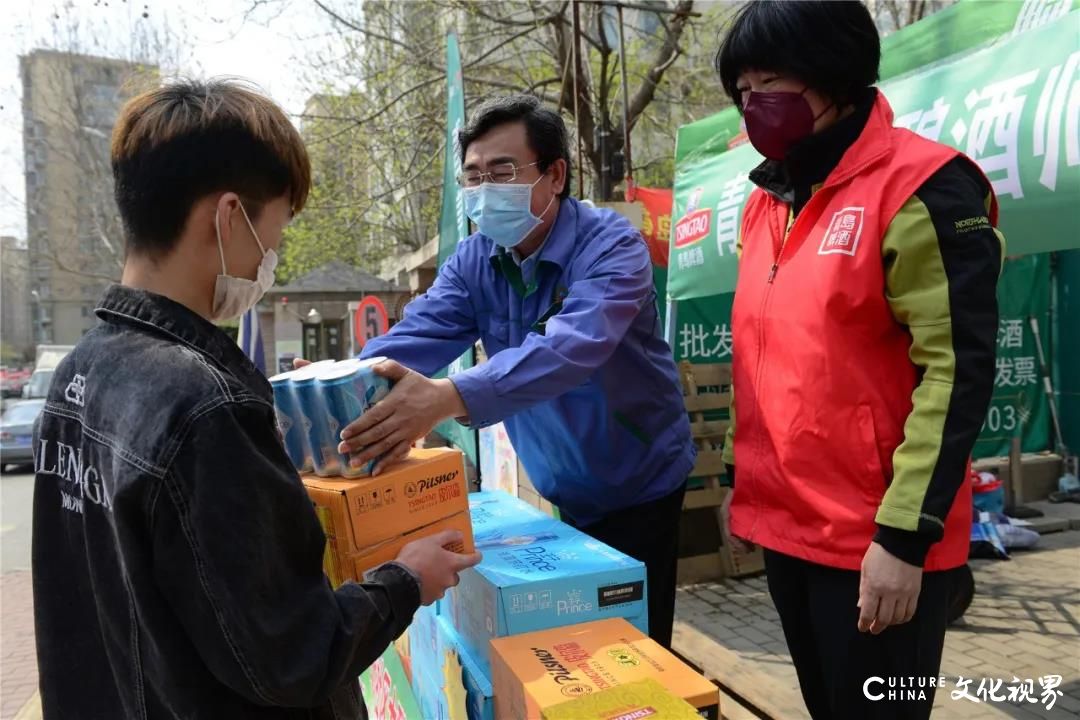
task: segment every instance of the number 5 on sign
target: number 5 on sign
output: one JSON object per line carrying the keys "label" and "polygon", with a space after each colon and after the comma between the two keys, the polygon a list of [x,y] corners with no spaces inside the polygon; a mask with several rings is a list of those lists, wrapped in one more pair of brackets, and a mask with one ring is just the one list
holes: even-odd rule
{"label": "number 5 on sign", "polygon": [[369,340],[387,333],[389,324],[387,312],[382,302],[376,296],[367,296],[359,303],[354,316],[354,335],[358,349],[362,349]]}

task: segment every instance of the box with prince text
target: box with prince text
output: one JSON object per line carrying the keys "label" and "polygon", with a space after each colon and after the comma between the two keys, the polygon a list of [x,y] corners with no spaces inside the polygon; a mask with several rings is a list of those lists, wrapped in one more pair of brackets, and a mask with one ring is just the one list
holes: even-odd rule
{"label": "box with prince text", "polygon": [[517,525],[531,521],[547,519],[550,517],[526,502],[501,490],[469,493],[468,500],[474,535],[493,532],[508,526]]}
{"label": "box with prince text", "polygon": [[646,576],[643,564],[561,522],[545,517],[495,527],[482,532],[474,528],[476,548],[483,553],[483,561],[477,567],[462,572],[460,584],[450,592],[442,611],[452,623],[465,647],[485,675],[490,676],[490,641],[495,638],[613,617],[624,618],[644,632],[648,631]]}

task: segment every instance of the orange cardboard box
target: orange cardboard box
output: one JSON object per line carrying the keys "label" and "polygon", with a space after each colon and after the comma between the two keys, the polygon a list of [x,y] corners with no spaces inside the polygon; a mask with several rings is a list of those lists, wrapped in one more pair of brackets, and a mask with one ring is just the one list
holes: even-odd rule
{"label": "orange cardboard box", "polygon": [[446,546],[446,549],[460,553],[474,553],[471,519],[468,512],[452,514],[452,516],[402,535],[396,536],[377,545],[365,549],[350,556],[355,579],[361,579],[368,570],[395,559],[403,547],[414,540],[448,530],[459,530],[466,539],[461,543]]}
{"label": "orange cardboard box", "polygon": [[701,716],[695,708],[673,694],[652,678],[613,687],[544,709],[542,713],[542,720],[701,720]]}
{"label": "orange cardboard box", "polygon": [[363,574],[357,568],[370,569],[381,562],[392,560],[403,545],[412,540],[446,529],[459,529],[466,535],[460,551],[473,552],[471,524],[468,519],[468,496],[462,452],[456,450],[442,449],[413,449],[408,458],[377,477],[354,478],[325,478],[305,476],[303,481],[328,539],[326,556],[324,562],[328,576],[335,587],[347,580],[360,580]]}
{"label": "orange cardboard box", "polygon": [[620,617],[492,640],[492,670],[495,693],[495,716],[501,720],[541,720],[543,711],[570,700],[618,686],[653,678],[671,693],[692,705],[705,718],[719,718],[719,696],[717,687]]}

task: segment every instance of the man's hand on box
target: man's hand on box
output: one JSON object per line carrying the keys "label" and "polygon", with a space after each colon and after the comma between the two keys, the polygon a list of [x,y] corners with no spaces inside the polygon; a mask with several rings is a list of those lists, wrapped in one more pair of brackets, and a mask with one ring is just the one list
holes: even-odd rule
{"label": "man's hand on box", "polygon": [[447,589],[458,585],[460,572],[478,564],[482,558],[481,553],[461,554],[445,549],[445,547],[463,542],[462,532],[454,530],[450,530],[416,540],[404,546],[395,561],[406,567],[418,577],[420,584],[421,604],[427,606],[443,597]]}
{"label": "man's hand on box", "polygon": [[374,367],[376,373],[390,380],[394,385],[389,394],[342,431],[339,452],[352,454],[351,465],[358,467],[376,458],[381,458],[372,473],[377,476],[388,466],[405,457],[414,442],[430,433],[437,424],[447,418],[464,416],[467,412],[458,391],[449,379],[432,380],[408,369],[394,361],[386,361]]}

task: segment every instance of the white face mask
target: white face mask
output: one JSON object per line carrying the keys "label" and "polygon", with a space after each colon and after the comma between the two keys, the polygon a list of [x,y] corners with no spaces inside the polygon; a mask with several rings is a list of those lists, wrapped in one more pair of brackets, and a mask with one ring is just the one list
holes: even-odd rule
{"label": "white face mask", "polygon": [[221,237],[219,216],[215,213],[215,227],[222,264],[222,273],[217,276],[211,318],[215,322],[238,318],[257,304],[262,297],[274,284],[274,274],[278,261],[276,253],[273,249],[266,250],[259,239],[242,204],[240,208],[252,234],[262,253],[262,258],[257,273],[257,280],[228,276]]}

